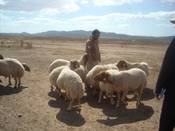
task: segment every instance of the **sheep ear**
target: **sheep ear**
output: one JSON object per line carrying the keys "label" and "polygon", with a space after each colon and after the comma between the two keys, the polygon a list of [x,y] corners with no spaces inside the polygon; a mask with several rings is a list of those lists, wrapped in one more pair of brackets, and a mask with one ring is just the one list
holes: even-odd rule
{"label": "sheep ear", "polygon": [[123,68],[123,61],[121,59],[117,64],[118,69],[119,68]]}
{"label": "sheep ear", "polygon": [[100,76],[101,76],[101,81],[106,82],[108,82],[109,76],[110,75],[106,72],[102,72]]}
{"label": "sheep ear", "polygon": [[129,67],[127,65],[127,61],[123,60],[123,67],[127,69]]}
{"label": "sheep ear", "polygon": [[4,59],[3,55],[0,54],[0,59]]}
{"label": "sheep ear", "polygon": [[104,75],[105,72],[101,72],[97,74],[94,78],[95,81],[103,81]]}

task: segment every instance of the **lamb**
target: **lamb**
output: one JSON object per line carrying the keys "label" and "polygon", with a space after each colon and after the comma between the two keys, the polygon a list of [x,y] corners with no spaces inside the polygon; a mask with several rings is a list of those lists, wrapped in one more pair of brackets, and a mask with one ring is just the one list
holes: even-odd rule
{"label": "lamb", "polygon": [[148,77],[149,73],[149,69],[148,64],[144,62],[138,63],[132,63],[125,60],[122,60],[118,62],[117,65],[120,70],[127,70],[133,68],[138,68],[143,70],[147,75]]}
{"label": "lamb", "polygon": [[79,75],[75,72],[68,68],[64,68],[61,72],[57,79],[56,84],[57,82],[57,87],[61,89],[65,90],[67,98],[70,100],[70,103],[67,109],[67,110],[71,110],[72,108],[72,106],[75,100],[79,101],[78,102],[79,108],[80,106],[80,99],[83,97],[84,93],[84,85]]}
{"label": "lamb", "polygon": [[[101,81],[102,82],[98,81],[98,73],[94,78],[95,81],[99,82],[100,93],[99,96],[98,103],[101,103],[101,100],[104,92],[106,96],[110,98],[110,101],[112,105],[114,104],[113,95],[114,93],[118,93],[118,91],[113,89],[115,89],[115,86],[114,85],[109,83],[105,83]],[[111,74],[109,75],[115,74],[113,73],[117,73],[120,71],[116,70],[110,69],[105,71]]]}
{"label": "lamb", "polygon": [[[52,92],[55,86],[57,89],[58,89],[56,83],[56,81],[61,72],[64,68],[71,68],[69,69],[74,70],[78,68],[79,68],[80,65],[79,64],[76,60],[71,60],[69,64],[70,65],[66,65],[58,67],[52,70],[49,75],[49,79],[51,86],[51,90]],[[57,90],[59,94],[60,94],[59,90],[58,90]]]}
{"label": "lamb", "polygon": [[119,107],[120,97],[120,92],[122,92],[121,101],[126,104],[125,99],[125,98],[128,93],[128,92],[132,92],[136,93],[137,97],[137,104],[136,102],[137,107],[142,103],[140,102],[143,91],[144,88],[146,87],[147,79],[146,73],[142,70],[137,68],[131,68],[133,69],[122,71],[116,72],[112,74],[110,72],[104,71],[98,74],[95,78],[96,81],[101,81],[105,83],[109,83],[114,85],[115,86],[114,90],[118,90],[117,91],[119,95],[117,101],[116,107]]}
{"label": "lamb", "polygon": [[[12,58],[5,58],[2,60],[0,60],[0,64],[1,66],[0,71],[0,75],[4,76],[9,78],[9,85],[11,85],[11,77],[13,77],[15,81],[15,86],[13,87],[17,88],[16,87],[20,87],[21,83],[21,78],[22,78],[24,74],[24,70],[25,71],[31,72],[30,71],[29,65],[28,67],[26,63],[22,64],[21,62],[16,59]],[[18,83],[18,86],[17,85]]]}

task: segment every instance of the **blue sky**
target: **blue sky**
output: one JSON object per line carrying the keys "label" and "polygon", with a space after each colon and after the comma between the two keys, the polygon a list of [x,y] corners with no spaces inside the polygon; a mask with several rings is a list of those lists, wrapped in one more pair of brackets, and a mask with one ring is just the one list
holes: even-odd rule
{"label": "blue sky", "polygon": [[60,31],[65,30],[65,31],[74,30],[92,30],[96,28],[102,31],[134,35],[157,36],[166,36],[175,35],[175,27],[168,21],[171,19],[175,19],[175,0],[0,0],[0,32],[26,32],[33,33],[46,31],[51,30],[56,30]]}

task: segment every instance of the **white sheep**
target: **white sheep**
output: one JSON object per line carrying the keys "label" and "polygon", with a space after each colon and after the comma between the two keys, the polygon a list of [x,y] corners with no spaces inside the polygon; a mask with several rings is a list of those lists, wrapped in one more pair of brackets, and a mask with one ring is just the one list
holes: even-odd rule
{"label": "white sheep", "polygon": [[128,61],[124,60],[122,60],[118,62],[117,65],[120,71],[121,70],[127,70],[133,68],[138,68],[143,70],[147,75],[148,77],[149,73],[149,68],[148,64],[144,62],[138,63],[132,63]]}
{"label": "white sheep", "polygon": [[98,89],[99,87],[99,83],[96,81],[94,79],[95,76],[102,71],[107,71],[105,70],[113,69],[118,70],[118,67],[114,64],[107,64],[105,65],[97,65],[95,66],[87,73],[86,78],[86,82],[87,86],[91,87],[95,87],[93,88]]}
{"label": "white sheep", "polygon": [[22,64],[19,60],[12,58],[5,58],[2,60],[0,60],[0,66],[1,64],[0,73],[1,71],[0,75],[4,76],[9,78],[9,85],[11,85],[11,77],[13,77],[15,81],[15,87],[17,87],[17,83],[19,88],[21,84],[21,78],[23,77],[24,73],[24,71],[28,71],[29,73],[30,69],[27,65],[28,64],[24,63]]}
{"label": "white sheep", "polygon": [[63,90],[65,90],[67,98],[70,100],[70,103],[67,109],[67,110],[71,110],[72,109],[72,105],[76,99],[78,102],[79,108],[80,106],[80,99],[83,97],[84,93],[84,85],[80,77],[77,73],[73,71],[68,68],[64,68],[61,72],[57,79],[57,87]]}
{"label": "white sheep", "polygon": [[2,61],[0,58],[0,76],[8,77],[9,85],[11,85],[11,79],[10,76],[11,78],[10,74],[11,76],[10,71],[9,64],[3,59]]}
{"label": "white sheep", "polygon": [[66,65],[69,65],[70,63],[70,61],[62,59],[58,59],[54,60],[49,66],[49,70],[48,68],[50,74],[50,72],[53,72],[51,71],[58,67]]}
{"label": "white sheep", "polygon": [[[57,89],[58,89],[56,83],[56,81],[59,75],[64,68],[69,68],[73,70],[77,69],[77,67],[78,69],[80,65],[79,64],[77,61],[72,61],[74,60],[70,61],[71,62],[67,65],[61,66],[56,68],[51,71],[49,75],[49,79],[51,86],[51,90],[52,92],[55,86]],[[59,91],[57,90],[59,94],[60,94]]]}
{"label": "white sheep", "polygon": [[99,94],[98,103],[101,103],[101,100],[103,96],[103,93],[105,93],[106,97],[109,97],[110,98],[110,102],[113,106],[114,102],[113,97],[114,92],[114,88],[112,84],[109,83],[99,82],[100,93]]}
{"label": "white sheep", "polygon": [[[71,64],[70,63],[70,61],[62,59],[57,59],[55,60],[50,64],[48,69],[49,71],[49,73],[54,69],[57,67],[67,65]],[[84,68],[87,62],[87,54],[85,54],[81,57],[80,58],[80,59],[76,61],[79,63],[79,64],[84,66]]]}
{"label": "white sheep", "polygon": [[[147,79],[146,73],[142,70],[137,68],[131,68],[133,69],[122,71],[116,72],[111,74],[110,72],[105,71],[98,74],[95,78],[95,80],[101,81],[105,83],[109,83],[114,85],[115,86],[114,90],[115,90],[120,94],[121,91],[122,93],[121,101],[126,104],[125,99],[125,98],[128,93],[128,92],[132,92],[136,93],[137,97],[137,108],[140,104],[140,102],[143,91],[144,88],[146,87]],[[119,105],[120,99],[120,95],[118,95],[118,97],[116,107],[120,106]]]}
{"label": "white sheep", "polygon": [[[101,100],[103,96],[103,93],[105,93],[106,97],[109,97],[110,99],[111,104],[113,105],[114,103],[113,97],[114,93],[118,93],[116,90],[115,86],[114,85],[110,83],[106,83],[101,81],[102,82],[98,81],[98,73],[94,78],[95,81],[99,82],[99,86],[100,90],[99,96],[98,103],[101,103]],[[107,70],[105,71],[111,74],[109,75],[115,74],[113,73],[118,73],[119,71],[118,70],[110,69],[111,70]]]}

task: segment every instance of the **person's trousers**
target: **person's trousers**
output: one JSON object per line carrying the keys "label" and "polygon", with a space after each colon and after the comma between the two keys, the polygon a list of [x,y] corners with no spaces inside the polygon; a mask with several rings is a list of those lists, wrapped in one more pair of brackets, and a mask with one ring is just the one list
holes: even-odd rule
{"label": "person's trousers", "polygon": [[86,65],[87,71],[89,71],[95,66],[100,63],[98,62],[100,61],[94,61],[90,60],[86,62],[88,63]]}
{"label": "person's trousers", "polygon": [[175,89],[167,91],[167,94],[166,92],[165,97],[163,103],[162,110],[161,114],[160,119],[159,131],[173,131],[173,130],[175,127]]}

